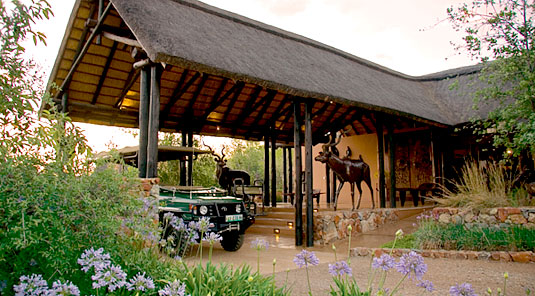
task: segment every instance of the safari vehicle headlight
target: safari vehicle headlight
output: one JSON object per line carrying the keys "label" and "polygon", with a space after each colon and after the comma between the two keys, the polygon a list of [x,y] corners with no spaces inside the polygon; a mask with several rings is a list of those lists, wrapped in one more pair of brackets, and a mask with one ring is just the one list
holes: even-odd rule
{"label": "safari vehicle headlight", "polygon": [[205,205],[201,206],[200,205],[199,212],[202,215],[206,215],[208,213],[208,209],[207,206],[203,206]]}
{"label": "safari vehicle headlight", "polygon": [[236,213],[241,213],[242,209],[241,204],[237,204],[236,207]]}

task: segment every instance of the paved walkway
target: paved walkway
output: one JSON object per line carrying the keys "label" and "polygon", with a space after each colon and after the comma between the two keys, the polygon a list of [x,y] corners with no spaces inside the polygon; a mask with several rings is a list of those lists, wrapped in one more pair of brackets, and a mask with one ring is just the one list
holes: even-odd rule
{"label": "paved walkway", "polygon": [[[266,274],[271,274],[273,271],[273,259],[276,259],[275,272],[280,272],[297,268],[293,262],[293,257],[305,247],[296,247],[294,238],[276,236],[275,234],[253,234],[246,233],[244,244],[241,249],[235,252],[227,252],[218,244],[214,246],[213,251],[212,262],[217,263],[224,262],[231,263],[236,266],[244,264],[249,264],[255,271],[257,264],[257,251],[251,248],[251,242],[258,238],[266,240],[269,244],[268,249],[260,252],[260,272]],[[395,222],[386,224],[379,228],[364,234],[358,234],[351,238],[351,248],[358,247],[379,247],[383,244],[392,240],[396,231],[401,228],[406,233],[411,233],[416,229],[413,225],[416,221],[415,215]],[[326,246],[316,246],[306,249],[315,252],[321,263],[330,263],[335,262],[335,256],[331,245]],[[338,260],[347,258],[348,250],[348,239],[335,242]],[[205,262],[209,250],[207,246],[203,246],[203,251]]]}

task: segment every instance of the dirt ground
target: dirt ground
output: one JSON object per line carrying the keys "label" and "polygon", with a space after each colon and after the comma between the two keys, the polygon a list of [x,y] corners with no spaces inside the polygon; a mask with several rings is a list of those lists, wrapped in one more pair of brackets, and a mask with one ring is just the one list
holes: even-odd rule
{"label": "dirt ground", "polygon": [[[507,295],[524,295],[527,288],[531,289],[532,295],[535,290],[535,263],[507,263],[473,260],[441,259],[425,259],[428,269],[424,279],[432,281],[436,290],[432,293],[428,293],[423,295],[449,295],[450,286],[465,282],[471,283],[478,295],[485,295],[487,288],[491,288],[495,294],[498,287],[503,288],[503,274],[506,270],[509,274],[507,289]],[[291,295],[307,295],[308,289],[305,269],[294,269],[287,272],[279,272],[275,274],[276,282],[280,286],[286,283],[291,287]],[[330,286],[334,284],[328,270],[328,263],[324,263],[309,269],[311,284],[313,295],[329,295]],[[351,265],[354,276],[360,286],[365,289],[367,285],[370,257],[351,257]],[[400,295],[422,295],[422,288],[416,286],[416,282],[406,279],[402,285]],[[385,287],[394,287],[401,277],[398,272],[392,271],[388,274]]]}

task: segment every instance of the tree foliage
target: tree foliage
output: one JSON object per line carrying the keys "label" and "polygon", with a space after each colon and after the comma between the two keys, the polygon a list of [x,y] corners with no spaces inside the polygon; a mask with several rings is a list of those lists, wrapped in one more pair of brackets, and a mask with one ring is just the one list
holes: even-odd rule
{"label": "tree foliage", "polygon": [[492,110],[487,117],[481,120],[476,120],[476,131],[481,134],[493,134],[494,146],[510,149],[518,156],[523,150],[535,153],[535,73],[534,28],[535,0],[476,0],[471,3],[448,9],[447,13],[451,22],[456,30],[464,32],[464,44],[458,45],[456,50],[465,50],[474,58],[479,59],[484,65],[480,78],[485,86],[474,94],[476,109],[484,104],[491,104]]}

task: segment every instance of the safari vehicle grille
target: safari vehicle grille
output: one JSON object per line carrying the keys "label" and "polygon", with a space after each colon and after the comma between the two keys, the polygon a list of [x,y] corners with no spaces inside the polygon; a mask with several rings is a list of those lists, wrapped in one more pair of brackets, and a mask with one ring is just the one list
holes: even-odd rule
{"label": "safari vehicle grille", "polygon": [[219,215],[223,216],[226,215],[236,214],[236,205],[239,205],[237,204],[216,204]]}

